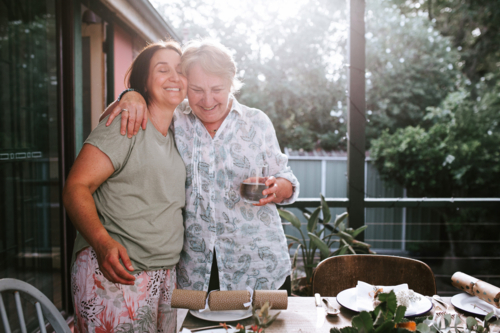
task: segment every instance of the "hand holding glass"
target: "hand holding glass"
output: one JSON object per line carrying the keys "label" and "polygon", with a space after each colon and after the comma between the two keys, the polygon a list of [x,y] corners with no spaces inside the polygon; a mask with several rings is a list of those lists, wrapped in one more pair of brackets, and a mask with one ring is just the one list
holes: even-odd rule
{"label": "hand holding glass", "polygon": [[244,201],[248,203],[259,203],[259,200],[266,197],[262,192],[268,188],[265,183],[269,177],[269,169],[268,164],[255,166],[257,167],[251,170],[249,177],[242,182],[240,188],[240,194]]}

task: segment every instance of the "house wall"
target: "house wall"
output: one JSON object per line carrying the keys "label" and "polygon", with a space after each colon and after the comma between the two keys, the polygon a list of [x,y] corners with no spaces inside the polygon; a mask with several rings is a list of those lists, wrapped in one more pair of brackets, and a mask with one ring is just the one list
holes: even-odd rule
{"label": "house wall", "polygon": [[117,98],[122,91],[126,88],[124,82],[125,77],[127,70],[131,64],[133,60],[134,56],[134,48],[133,37],[126,32],[118,25],[114,25],[114,86],[115,98]]}
{"label": "house wall", "polygon": [[88,24],[82,23],[82,36],[86,36],[90,37],[90,58],[91,102],[91,131],[95,128],[99,122],[99,118],[105,107],[105,62],[103,48],[103,43],[105,39],[104,24],[102,23]]}

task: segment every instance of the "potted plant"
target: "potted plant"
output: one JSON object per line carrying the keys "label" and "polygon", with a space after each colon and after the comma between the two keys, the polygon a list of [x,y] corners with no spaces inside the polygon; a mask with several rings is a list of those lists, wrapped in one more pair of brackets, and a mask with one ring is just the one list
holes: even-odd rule
{"label": "potted plant", "polygon": [[[278,210],[281,217],[287,221],[300,232],[301,239],[291,235],[285,236],[292,241],[289,245],[290,249],[293,244],[299,243],[292,260],[292,269],[296,272],[297,265],[298,253],[302,253],[303,266],[306,274],[305,278],[297,279],[292,278],[292,291],[298,295],[312,295],[312,291],[311,287],[313,271],[320,261],[332,256],[348,254],[366,254],[373,253],[370,249],[370,244],[355,240],[355,237],[365,230],[368,226],[363,226],[355,230],[346,227],[345,220],[348,215],[347,213],[337,215],[333,224],[329,224],[332,218],[328,205],[321,194],[321,206],[317,207],[310,215],[307,211],[303,213],[307,221],[307,235],[310,241],[309,244],[301,228],[301,222],[294,214],[286,210],[280,209]],[[315,257],[318,250],[320,254],[320,260],[316,260]],[[333,251],[330,249],[338,243],[337,249]],[[323,220],[319,219],[321,211],[323,214]],[[326,235],[326,231],[331,232]]]}

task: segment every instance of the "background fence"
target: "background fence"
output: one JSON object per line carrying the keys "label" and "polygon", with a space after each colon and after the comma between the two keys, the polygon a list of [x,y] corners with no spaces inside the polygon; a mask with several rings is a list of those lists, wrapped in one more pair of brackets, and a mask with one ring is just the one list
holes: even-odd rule
{"label": "background fence", "polygon": [[[371,244],[373,250],[379,254],[397,255],[416,259],[426,262],[435,274],[439,295],[454,295],[459,291],[452,287],[450,281],[452,274],[458,270],[496,285],[500,285],[500,219],[483,220],[477,210],[485,209],[500,213],[500,208],[491,205],[483,208],[478,201],[477,207],[450,208],[446,207],[418,207],[365,208],[365,224],[369,226],[364,233],[365,242]],[[321,192],[326,198],[347,198],[347,155],[322,152],[310,153],[306,156],[300,156],[296,153],[286,150],[289,157],[289,164],[300,182],[301,186],[299,199],[318,199]],[[398,186],[391,185],[381,179],[377,171],[367,158],[365,168],[365,198],[406,198],[406,190]],[[292,212],[303,221],[302,230],[307,236],[306,223],[301,210],[292,206],[283,207]],[[300,233],[285,221],[284,228],[286,233],[300,238]],[[346,208],[336,207],[330,209],[333,216],[345,212]],[[290,249],[292,256],[296,246]],[[310,212],[317,207],[309,207]]]}

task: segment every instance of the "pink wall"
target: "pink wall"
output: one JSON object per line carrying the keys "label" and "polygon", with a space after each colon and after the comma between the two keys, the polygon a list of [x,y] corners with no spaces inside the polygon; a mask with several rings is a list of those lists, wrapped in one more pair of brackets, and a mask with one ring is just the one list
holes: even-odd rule
{"label": "pink wall", "polygon": [[133,42],[132,37],[116,24],[114,26],[114,84],[115,100],[124,89],[125,89],[124,80],[126,72],[133,60]]}

